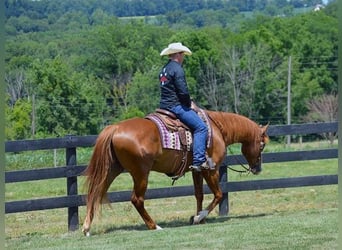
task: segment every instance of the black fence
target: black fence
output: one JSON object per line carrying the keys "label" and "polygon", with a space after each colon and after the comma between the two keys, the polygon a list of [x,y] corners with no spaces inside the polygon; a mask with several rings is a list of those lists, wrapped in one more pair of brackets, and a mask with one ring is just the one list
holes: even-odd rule
{"label": "black fence", "polygon": [[[77,230],[79,226],[79,221],[78,208],[85,205],[85,195],[78,195],[77,184],[77,177],[80,176],[86,167],[85,165],[77,165],[76,159],[77,148],[84,147],[93,147],[97,136],[68,136],[61,138],[34,140],[8,141],[5,144],[5,153],[65,148],[66,152],[66,165],[61,167],[30,170],[10,171],[5,172],[5,183],[10,183],[57,178],[67,178],[67,196],[35,199],[29,200],[11,201],[5,203],[5,213],[12,213],[50,209],[63,208],[68,208],[68,228],[70,231]],[[283,188],[324,185],[332,185],[338,183],[338,175],[306,176],[302,177],[232,182],[228,182],[227,166],[237,165],[241,163],[246,164],[245,158],[241,155],[228,155],[220,168],[220,184],[224,195],[219,207],[219,215],[227,215],[229,211],[229,192]],[[332,148],[329,149],[289,152],[263,153],[263,163],[300,161],[338,158],[338,148]],[[338,122],[331,123],[321,123],[294,125],[290,125],[270,126],[268,132],[269,136],[274,137],[288,135],[297,135],[320,134],[331,132],[337,132],[338,128]],[[194,194],[193,186],[169,187],[165,188],[149,189],[146,194],[146,199],[152,199],[172,197],[188,196]],[[108,192],[109,202],[117,202],[130,201],[131,191]],[[205,194],[211,194],[209,189],[205,184],[204,189]]]}

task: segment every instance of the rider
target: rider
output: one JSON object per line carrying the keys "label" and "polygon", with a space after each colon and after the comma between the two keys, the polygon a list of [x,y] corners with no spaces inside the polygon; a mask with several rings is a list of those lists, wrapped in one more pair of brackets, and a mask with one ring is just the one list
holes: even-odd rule
{"label": "rider", "polygon": [[159,75],[161,92],[160,107],[174,113],[180,121],[181,121],[193,131],[193,161],[190,169],[201,171],[201,169],[208,169],[209,165],[206,159],[206,141],[208,133],[208,129],[206,125],[192,108],[192,103],[188,89],[184,71],[182,65],[184,59],[184,55],[191,55],[192,53],[189,48],[183,45],[179,42],[169,44],[167,48],[163,49],[160,55],[162,56],[167,55],[169,59],[165,66],[164,65]]}

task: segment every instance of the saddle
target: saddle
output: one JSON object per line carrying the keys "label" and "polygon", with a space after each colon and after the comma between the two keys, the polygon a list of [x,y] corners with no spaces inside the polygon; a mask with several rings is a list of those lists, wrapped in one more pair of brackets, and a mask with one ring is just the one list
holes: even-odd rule
{"label": "saddle", "polygon": [[[154,122],[158,127],[163,148],[170,149],[178,150],[182,152],[182,158],[180,162],[179,161],[175,161],[174,172],[166,175],[171,176],[174,181],[173,182],[183,175],[188,165],[188,155],[192,150],[192,132],[188,126],[187,126],[178,119],[175,114],[167,110],[161,109],[156,109],[156,111],[144,117]],[[200,109],[197,106],[195,110],[208,127],[208,132],[207,147],[209,148],[211,145],[211,141],[212,133],[210,124],[209,119],[204,110]]]}
{"label": "saddle", "polygon": [[189,127],[188,127],[177,118],[175,114],[167,110],[161,109],[156,109],[156,112],[153,114],[158,117],[170,132],[178,132],[179,139],[181,144],[181,147],[185,150],[190,151],[191,149],[192,138],[188,137],[191,136],[191,131]]}
{"label": "saddle", "polygon": [[163,109],[156,109],[156,114],[161,116],[164,120],[165,124],[170,130],[175,131],[180,127],[185,127],[183,128],[190,129],[178,119],[175,114],[167,110]]}

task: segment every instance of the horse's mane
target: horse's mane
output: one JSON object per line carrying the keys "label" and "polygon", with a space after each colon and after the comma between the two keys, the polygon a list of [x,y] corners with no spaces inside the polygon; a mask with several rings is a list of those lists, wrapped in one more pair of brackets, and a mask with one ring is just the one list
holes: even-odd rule
{"label": "horse's mane", "polygon": [[211,111],[207,110],[206,112],[215,125],[219,128],[226,142],[233,142],[237,141],[238,137],[243,135],[250,138],[255,138],[257,132],[259,134],[259,126],[255,122],[248,118],[244,116],[234,113],[215,111]]}

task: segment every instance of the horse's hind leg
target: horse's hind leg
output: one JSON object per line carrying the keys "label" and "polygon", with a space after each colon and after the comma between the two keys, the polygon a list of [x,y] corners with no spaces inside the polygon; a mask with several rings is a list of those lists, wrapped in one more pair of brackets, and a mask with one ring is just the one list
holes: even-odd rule
{"label": "horse's hind leg", "polygon": [[154,221],[150,216],[145,209],[144,204],[144,198],[147,188],[148,178],[148,174],[139,174],[135,176],[132,175],[134,183],[134,187],[131,198],[131,201],[134,206],[144,221],[148,229],[161,229]]}
{"label": "horse's hind leg", "polygon": [[[84,222],[83,226],[82,231],[86,236],[90,236],[90,230],[91,224],[93,220],[94,216],[94,204],[88,203],[87,204],[87,213]],[[105,192],[107,192],[108,189],[115,178],[123,172],[123,168],[116,166],[117,167],[112,167],[108,174],[106,182]]]}

